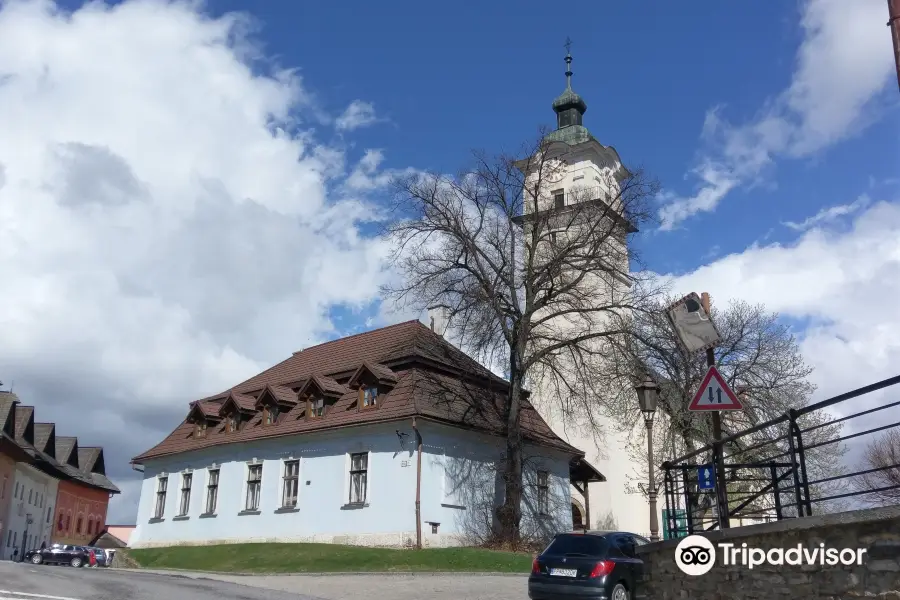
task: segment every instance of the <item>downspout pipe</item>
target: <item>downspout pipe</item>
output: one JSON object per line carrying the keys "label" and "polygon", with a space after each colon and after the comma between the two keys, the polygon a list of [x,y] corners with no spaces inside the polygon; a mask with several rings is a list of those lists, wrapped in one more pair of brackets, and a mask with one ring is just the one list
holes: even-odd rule
{"label": "downspout pipe", "polygon": [[422,458],[422,452],[423,444],[422,437],[417,426],[416,418],[412,417],[412,426],[416,434],[417,446],[416,496],[415,501],[416,535],[416,549],[422,549],[421,492]]}

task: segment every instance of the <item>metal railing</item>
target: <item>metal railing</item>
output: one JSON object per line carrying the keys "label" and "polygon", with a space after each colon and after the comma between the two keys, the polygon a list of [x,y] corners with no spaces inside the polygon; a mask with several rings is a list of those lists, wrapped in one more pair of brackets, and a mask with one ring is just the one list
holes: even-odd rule
{"label": "metal railing", "polygon": [[[868,506],[900,504],[900,463],[893,462],[900,453],[900,435],[888,438],[892,429],[900,425],[900,388],[891,388],[900,383],[900,375],[799,409],[792,409],[782,416],[726,437],[662,465],[664,496],[664,533],[666,538],[682,537],[699,531],[835,512]],[[880,459],[872,461],[872,443],[881,445]],[[724,511],[718,504],[716,489],[724,488]],[[713,467],[721,457],[725,472],[719,472]],[[884,445],[893,442],[897,452],[885,451]],[[876,392],[888,394],[880,400],[868,395]],[[875,405],[859,411],[867,399]]]}

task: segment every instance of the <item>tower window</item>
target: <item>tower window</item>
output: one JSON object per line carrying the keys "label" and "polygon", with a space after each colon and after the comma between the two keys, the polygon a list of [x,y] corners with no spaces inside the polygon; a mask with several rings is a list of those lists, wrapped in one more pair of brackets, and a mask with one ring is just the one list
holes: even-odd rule
{"label": "tower window", "polygon": [[560,209],[564,208],[565,204],[565,196],[563,190],[559,190],[552,193],[553,197],[554,206],[556,209]]}
{"label": "tower window", "polygon": [[558,127],[561,128],[574,125],[582,125],[582,116],[575,107],[563,111],[558,114]]}

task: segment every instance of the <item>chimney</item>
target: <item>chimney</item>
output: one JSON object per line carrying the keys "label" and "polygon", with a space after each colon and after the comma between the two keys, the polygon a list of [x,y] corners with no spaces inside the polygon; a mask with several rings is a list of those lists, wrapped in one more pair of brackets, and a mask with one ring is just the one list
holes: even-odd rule
{"label": "chimney", "polygon": [[439,305],[428,308],[428,323],[431,330],[440,336],[444,337],[449,321],[449,309],[445,306]]}

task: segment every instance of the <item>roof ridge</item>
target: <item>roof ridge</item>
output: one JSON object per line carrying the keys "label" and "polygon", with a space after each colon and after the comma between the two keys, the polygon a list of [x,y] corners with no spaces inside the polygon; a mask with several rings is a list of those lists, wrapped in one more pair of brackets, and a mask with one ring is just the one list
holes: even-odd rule
{"label": "roof ridge", "polygon": [[330,340],[306,347],[301,350],[295,351],[291,356],[319,347],[341,341],[348,340],[361,336],[371,334],[393,328],[397,328],[412,323],[418,323],[424,327],[426,326],[417,319],[413,319],[369,330]]}

